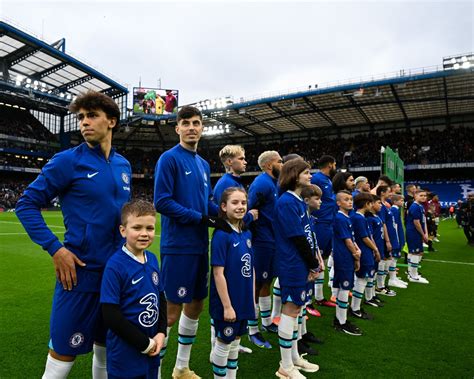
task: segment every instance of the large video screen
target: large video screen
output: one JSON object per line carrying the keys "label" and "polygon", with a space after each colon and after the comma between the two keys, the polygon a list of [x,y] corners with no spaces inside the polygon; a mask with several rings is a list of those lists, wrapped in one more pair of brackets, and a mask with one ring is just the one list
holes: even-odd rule
{"label": "large video screen", "polygon": [[178,105],[178,90],[149,88],[139,87],[133,87],[133,112],[138,114],[164,115],[177,113]]}

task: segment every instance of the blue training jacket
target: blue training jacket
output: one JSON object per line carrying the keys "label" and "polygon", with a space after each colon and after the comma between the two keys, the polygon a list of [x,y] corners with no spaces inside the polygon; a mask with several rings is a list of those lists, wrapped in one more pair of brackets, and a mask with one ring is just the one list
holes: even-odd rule
{"label": "blue training jacket", "polygon": [[59,197],[65,225],[64,246],[78,256],[86,265],[85,270],[102,271],[108,258],[124,243],[119,231],[121,208],[130,198],[131,188],[131,165],[125,158],[112,149],[108,161],[105,157],[99,145],[91,149],[85,142],[78,146],[56,154],[43,168],[40,174],[28,187],[20,198],[16,206],[16,214],[32,240],[52,255],[63,245],[47,226],[41,214],[41,208],[46,208],[55,197]]}
{"label": "blue training jacket", "polygon": [[196,153],[188,150],[179,144],[161,155],[155,167],[154,198],[155,209],[161,214],[161,231],[160,254],[203,254],[208,252],[209,238],[207,225],[201,224],[202,215],[217,215],[217,206],[212,200],[212,191],[210,179],[210,168],[208,163]]}
{"label": "blue training jacket", "polygon": [[264,172],[256,177],[250,186],[248,197],[248,209],[258,208],[259,212],[259,216],[255,223],[255,232],[252,237],[252,243],[257,246],[266,247],[275,249],[275,236],[273,226],[276,215],[276,205],[278,198],[277,180],[273,178],[268,174]]}

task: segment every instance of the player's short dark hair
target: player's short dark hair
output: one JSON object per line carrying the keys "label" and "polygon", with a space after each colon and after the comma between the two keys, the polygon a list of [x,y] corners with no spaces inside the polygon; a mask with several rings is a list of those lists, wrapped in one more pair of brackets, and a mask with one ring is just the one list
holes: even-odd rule
{"label": "player's short dark hair", "polygon": [[301,192],[301,196],[303,199],[310,198],[314,196],[319,197],[319,199],[322,195],[322,192],[319,186],[312,184],[311,185],[303,188]]}
{"label": "player's short dark hair", "polygon": [[365,207],[367,203],[371,203],[373,202],[373,198],[371,194],[367,193],[361,192],[354,197],[353,202],[354,200],[354,205],[356,209],[361,209]]}
{"label": "player's short dark hair", "polygon": [[182,119],[189,119],[195,116],[198,116],[202,122],[202,115],[201,111],[197,108],[189,105],[185,105],[187,106],[184,106],[178,111],[177,116],[177,120],[178,124]]}
{"label": "player's short dark hair", "polygon": [[392,202],[398,201],[404,199],[404,197],[402,195],[398,194],[394,194],[390,196],[392,197],[391,198]]}
{"label": "player's short dark hair", "polygon": [[110,97],[100,92],[90,90],[86,92],[79,95],[69,106],[70,112],[75,113],[79,112],[80,109],[91,110],[102,110],[106,114],[109,119],[114,118],[116,119],[116,127],[118,126],[120,119],[120,110],[116,102]]}
{"label": "player's short dark hair", "polygon": [[382,186],[377,187],[376,192],[377,196],[381,196],[381,194],[386,192],[389,191],[390,187],[385,185],[380,185]]}
{"label": "player's short dark hair", "polygon": [[346,190],[340,190],[342,191],[337,192],[336,197],[336,201],[339,201],[340,197],[340,196],[344,195],[348,195],[352,197],[352,195],[350,191]]}
{"label": "player's short dark hair", "polygon": [[297,159],[293,159],[282,165],[282,169],[279,176],[279,181],[280,189],[284,192],[296,189],[298,176],[305,170],[311,168],[310,164],[302,159],[298,158]]}
{"label": "player's short dark hair", "polygon": [[409,184],[405,187],[408,192],[410,189],[415,187],[416,189],[416,185],[414,184]]}
{"label": "player's short dark hair", "polygon": [[138,217],[151,215],[156,217],[156,211],[154,205],[150,202],[141,199],[137,199],[131,201],[124,204],[121,211],[121,224],[126,227],[128,217],[131,215]]}
{"label": "player's short dark hair", "polygon": [[425,189],[417,189],[415,192],[415,194],[423,193],[423,192],[427,194],[429,193],[429,191]]}
{"label": "player's short dark hair", "polygon": [[332,156],[328,155],[324,155],[320,157],[318,161],[318,167],[321,169],[327,167],[328,165],[336,162],[336,159]]}
{"label": "player's short dark hair", "polygon": [[284,155],[282,159],[283,163],[285,163],[293,159],[304,159],[301,156],[295,153],[291,153],[291,154]]}
{"label": "player's short dark hair", "polygon": [[383,175],[379,177],[379,181],[381,181],[385,182],[387,186],[391,186],[395,183],[388,177],[389,176]]}
{"label": "player's short dark hair", "polygon": [[378,201],[381,201],[381,198],[377,195],[372,195],[372,202],[374,202],[374,203]]}

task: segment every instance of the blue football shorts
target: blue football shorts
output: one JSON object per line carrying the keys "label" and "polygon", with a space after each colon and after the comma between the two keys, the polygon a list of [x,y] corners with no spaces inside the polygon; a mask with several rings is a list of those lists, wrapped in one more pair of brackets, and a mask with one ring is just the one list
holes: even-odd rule
{"label": "blue football shorts", "polygon": [[167,300],[175,304],[190,303],[193,299],[197,300],[201,300],[206,298],[208,294],[209,266],[209,262],[208,254],[179,254],[161,254],[163,284]]}

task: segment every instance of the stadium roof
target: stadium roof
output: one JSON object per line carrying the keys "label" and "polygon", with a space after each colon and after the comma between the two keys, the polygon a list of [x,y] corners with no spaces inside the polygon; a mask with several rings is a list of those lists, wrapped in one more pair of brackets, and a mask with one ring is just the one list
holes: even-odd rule
{"label": "stadium roof", "polygon": [[[382,124],[401,123],[409,127],[415,120],[438,119],[449,120],[452,116],[474,115],[474,60],[468,69],[448,70],[438,66],[408,71],[402,70],[393,74],[387,74],[382,77],[342,84],[332,83],[315,88],[311,86],[288,93],[250,99],[241,99],[218,110],[202,108],[208,125],[232,125],[232,133],[219,135],[211,138],[232,138],[301,132],[336,129],[342,130],[353,127],[374,127]],[[141,131],[133,130],[134,140],[144,134],[159,134],[162,143],[167,135],[174,138],[174,131],[168,132],[163,125],[175,122],[175,116],[160,117],[147,115],[140,118],[149,121],[140,123]],[[210,101],[205,100],[193,105],[202,106]],[[158,120],[162,127],[154,126],[152,120]],[[153,128],[160,128],[159,132]]]}
{"label": "stadium roof", "polygon": [[31,91],[41,98],[49,100],[60,108],[64,108],[76,94],[89,90],[93,90],[105,93],[113,97],[125,96],[128,92],[127,88],[73,57],[65,53],[65,39],[59,40],[51,45],[4,22],[0,21],[0,67],[1,89],[11,94],[21,93],[23,88],[26,96]]}
{"label": "stadium roof", "polygon": [[412,120],[442,117],[447,118],[457,115],[474,114],[474,68],[464,70],[436,70],[432,72],[398,76],[394,78],[337,86],[321,89],[309,89],[295,93],[234,103],[222,110],[210,112],[204,112],[222,123],[229,123],[235,127],[234,136],[259,135],[302,131],[318,128],[342,128],[363,125],[374,125],[393,122],[403,122],[408,125]]}

